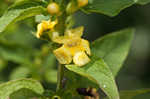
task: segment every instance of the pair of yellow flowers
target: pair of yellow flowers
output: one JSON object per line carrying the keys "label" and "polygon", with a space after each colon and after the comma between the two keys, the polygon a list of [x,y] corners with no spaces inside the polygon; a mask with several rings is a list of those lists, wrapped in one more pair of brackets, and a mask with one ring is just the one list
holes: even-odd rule
{"label": "pair of yellow flowers", "polygon": [[[59,33],[57,32],[53,32],[52,35],[52,41],[56,43],[62,44],[63,45],[59,48],[54,50],[53,52],[60,64],[69,64],[73,61],[77,66],[82,66],[88,63],[90,60],[88,56],[89,55],[91,55],[90,46],[89,48],[89,43],[88,41],[81,38],[82,35],[84,30],[84,27],[78,27],[78,28],[67,30],[66,31],[64,35],[65,36],[59,36]],[[39,39],[41,35],[42,35],[45,30],[52,30],[58,22],[57,20],[53,21],[50,20],[46,21],[42,21],[39,25],[38,23],[37,30],[37,34],[36,34]]]}

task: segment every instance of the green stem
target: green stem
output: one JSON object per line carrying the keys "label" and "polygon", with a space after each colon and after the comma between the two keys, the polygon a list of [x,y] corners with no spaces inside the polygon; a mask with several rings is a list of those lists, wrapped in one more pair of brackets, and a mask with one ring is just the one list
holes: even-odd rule
{"label": "green stem", "polygon": [[63,86],[62,83],[63,78],[64,74],[64,65],[59,64],[58,68],[57,77],[57,85],[56,92],[58,92],[62,87]]}

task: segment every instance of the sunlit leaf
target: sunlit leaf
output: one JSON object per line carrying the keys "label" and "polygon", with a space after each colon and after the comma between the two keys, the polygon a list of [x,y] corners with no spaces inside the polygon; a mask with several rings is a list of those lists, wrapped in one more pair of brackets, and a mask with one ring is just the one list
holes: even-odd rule
{"label": "sunlit leaf", "polygon": [[134,31],[134,29],[127,29],[123,30],[109,34],[103,37],[98,39],[93,42],[91,48],[93,56],[94,55],[103,59],[104,59],[104,60],[108,65],[112,72],[114,76],[116,76],[121,67],[127,56],[130,48],[133,37]]}
{"label": "sunlit leaf", "polygon": [[0,87],[0,99],[8,99],[10,95],[19,90],[23,89],[27,89],[32,91],[40,95],[43,95],[41,94],[45,91],[44,90],[40,83],[34,80],[28,79],[24,79],[20,80],[12,81],[5,83],[1,84]]}
{"label": "sunlit leaf", "polygon": [[15,68],[12,72],[10,76],[10,79],[13,80],[24,78],[27,78],[29,76],[30,72],[29,68],[26,66],[27,67],[23,66],[18,66],[20,67]]}
{"label": "sunlit leaf", "polygon": [[135,4],[146,4],[150,2],[150,0],[90,0],[89,5],[87,7],[86,6],[84,10],[87,12],[94,12],[104,14],[110,16],[115,16],[121,12],[119,11],[123,11],[122,10]]}
{"label": "sunlit leaf", "polygon": [[92,81],[98,84],[101,89],[107,94],[110,99],[119,99],[119,96],[117,87],[115,83],[114,78],[109,68],[102,59],[98,59],[92,58],[92,60],[89,64],[84,66],[84,67],[81,68],[75,65],[67,65],[66,68],[82,76],[86,77]]}
{"label": "sunlit leaf", "polygon": [[142,4],[143,5],[149,3],[150,3],[150,0],[134,0],[137,1],[138,4]]}
{"label": "sunlit leaf", "polygon": [[24,19],[30,17],[43,13],[45,10],[44,6],[43,8],[42,6],[42,2],[37,2],[26,0],[24,1],[18,2],[8,9],[0,19],[0,32],[2,32],[11,24]]}
{"label": "sunlit leaf", "polygon": [[49,20],[50,16],[38,15],[35,17],[35,21],[39,23],[43,21],[44,20]]}

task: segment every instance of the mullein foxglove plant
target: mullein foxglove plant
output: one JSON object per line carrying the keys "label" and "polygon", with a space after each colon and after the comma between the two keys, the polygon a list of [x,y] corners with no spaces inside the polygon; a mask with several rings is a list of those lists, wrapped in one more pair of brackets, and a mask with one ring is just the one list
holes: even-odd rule
{"label": "mullein foxglove plant", "polygon": [[[148,0],[143,1],[141,0],[137,1],[133,0],[128,1],[116,0],[109,1],[105,0],[21,0],[15,2],[12,6],[8,8],[4,14],[0,19],[0,32],[3,33],[11,24],[22,20],[30,17],[34,17],[35,21],[38,20],[36,31],[32,32],[38,39],[47,41],[48,45],[42,49],[40,54],[35,52],[34,50],[32,54],[29,59],[25,64],[30,66],[30,68],[35,68],[34,65],[38,68],[32,71],[35,77],[34,80],[30,78],[26,77],[25,78],[7,82],[0,85],[0,99],[50,99],[98,99],[103,96],[99,92],[100,88],[106,95],[105,99],[118,99],[122,98],[122,93],[120,96],[119,93],[118,88],[115,82],[115,78],[117,75],[120,69],[128,54],[131,44],[133,38],[134,30],[133,28],[129,28],[118,31],[107,35],[103,37],[99,38],[91,43],[87,40],[82,37],[85,27],[83,26],[74,27],[73,17],[76,12],[81,11],[86,14],[93,13],[99,13],[104,14],[110,16],[114,16],[118,14],[121,10],[134,4],[144,4],[148,3]],[[51,74],[51,71],[47,71],[48,68],[44,69],[44,65],[42,64],[44,57],[48,56],[53,54],[57,60],[58,64],[58,68],[57,75],[48,76],[47,78],[57,78],[57,83],[56,90],[48,90],[44,89],[42,85],[37,81],[39,77],[35,72],[39,70],[41,75],[46,72]],[[17,60],[17,62],[23,62],[12,55],[9,59]],[[46,63],[53,63],[52,57]],[[36,56],[34,62],[33,59],[34,55]],[[42,66],[40,69],[38,67]],[[23,74],[24,72],[20,73]]]}

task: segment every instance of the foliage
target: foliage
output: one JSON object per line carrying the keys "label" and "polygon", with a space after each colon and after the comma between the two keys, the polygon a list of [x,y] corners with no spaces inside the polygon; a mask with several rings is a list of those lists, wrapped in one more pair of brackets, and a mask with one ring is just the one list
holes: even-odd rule
{"label": "foliage", "polygon": [[[8,0],[7,3],[12,4],[4,13],[0,19],[0,71],[4,71],[4,69],[9,68],[10,64],[15,67],[11,67],[13,70],[9,73],[11,74],[4,77],[0,76],[0,80],[2,79],[3,84],[0,84],[0,99],[29,99],[33,98],[44,99],[81,99],[88,95],[86,95],[76,90],[81,88],[101,89],[107,96],[104,98],[115,99],[132,99],[134,96],[148,92],[149,92],[149,89],[145,90],[127,91],[121,91],[119,95],[119,93],[117,85],[115,79],[125,60],[129,52],[132,42],[134,35],[135,30],[133,28],[129,28],[114,32],[99,38],[91,43],[91,56],[87,56],[92,60],[89,63],[81,67],[78,66],[72,63],[58,66],[58,72],[56,69],[57,64],[55,56],[53,55],[53,51],[60,47],[61,45],[57,43],[55,39],[52,34],[58,32],[59,32],[61,36],[66,33],[65,30],[70,30],[74,32],[78,35],[81,35],[79,29],[72,29],[73,25],[73,14],[80,10],[86,13],[99,13],[110,16],[115,16],[119,14],[119,12],[126,8],[136,4],[137,5],[142,5],[146,4],[150,2],[150,0],[89,0],[87,5],[78,8],[78,4],[77,0],[50,0],[50,3],[55,1],[58,5],[57,8],[60,7],[54,15],[48,13],[46,8],[49,4],[49,0],[20,0],[10,1]],[[53,26],[52,28],[56,25],[56,28],[52,29],[49,31],[44,31],[45,27],[47,28],[49,24],[41,27],[43,29],[41,33],[43,37],[42,39],[46,40],[47,44],[43,44],[40,48],[39,45],[40,41],[31,36],[35,35],[35,28],[37,24],[42,22],[46,19],[45,23],[50,21],[52,25],[53,25],[53,20],[57,20],[58,18],[58,23]],[[24,22],[28,28],[26,29],[16,24],[19,21]],[[29,35],[28,40],[25,35],[27,31],[22,31],[23,29],[32,31],[33,35]],[[9,35],[17,35],[13,40],[9,39]],[[96,96],[98,92],[89,93],[96,99]],[[56,82],[57,82],[57,86],[56,91],[54,91]],[[14,31],[17,33],[7,33],[10,31]],[[20,39],[16,39],[18,35]],[[66,37],[64,36],[60,41]],[[29,79],[31,78],[36,79],[36,80]],[[8,80],[12,81],[4,82]],[[41,84],[38,82],[40,80]],[[44,85],[44,88],[41,86]],[[2,10],[3,6],[0,10]],[[7,79],[3,79],[6,77]]]}
{"label": "foliage", "polygon": [[1,84],[0,87],[1,91],[0,92],[0,98],[3,99],[8,99],[11,94],[21,89],[28,89],[34,91],[32,92],[36,92],[36,94],[42,95],[43,91],[44,91],[41,85],[39,85],[41,84],[33,80],[21,79],[23,80],[11,81],[7,83]]}

